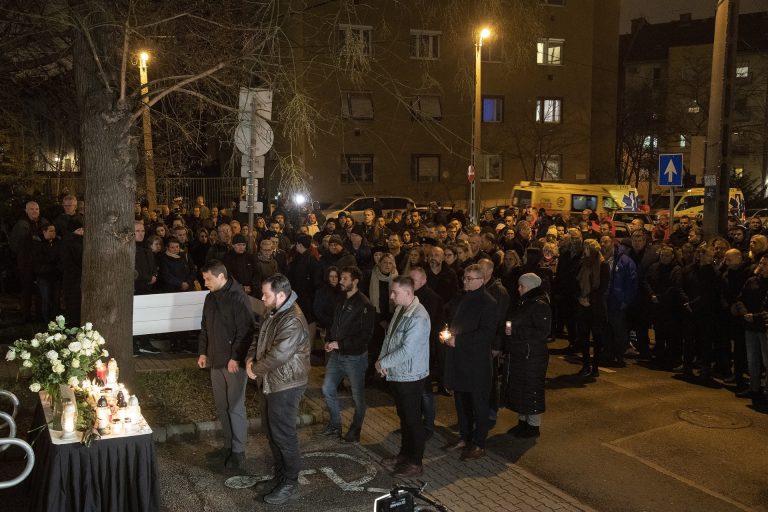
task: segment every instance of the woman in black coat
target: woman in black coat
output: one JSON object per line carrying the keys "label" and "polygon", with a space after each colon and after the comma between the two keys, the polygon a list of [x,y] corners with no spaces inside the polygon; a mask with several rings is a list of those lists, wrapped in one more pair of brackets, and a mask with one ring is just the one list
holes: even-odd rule
{"label": "woman in black coat", "polygon": [[505,327],[504,352],[506,356],[505,373],[505,388],[506,406],[519,414],[519,424],[507,432],[521,438],[529,438],[538,437],[542,414],[545,410],[545,379],[548,362],[547,340],[551,330],[551,310],[547,293],[541,287],[541,278],[532,273],[525,273],[519,279],[518,290],[521,296],[521,303],[512,309]]}

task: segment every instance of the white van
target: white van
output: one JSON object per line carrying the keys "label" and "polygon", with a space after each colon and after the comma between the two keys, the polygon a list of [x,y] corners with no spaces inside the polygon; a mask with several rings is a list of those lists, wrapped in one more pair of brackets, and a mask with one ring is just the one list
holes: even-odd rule
{"label": "white van", "polygon": [[351,197],[333,204],[322,212],[328,218],[335,218],[343,211],[348,212],[355,222],[363,222],[364,218],[364,211],[370,208],[377,212],[381,209],[381,214],[385,217],[395,210],[403,211],[415,208],[415,203],[411,198],[399,196],[364,196],[355,198]]}

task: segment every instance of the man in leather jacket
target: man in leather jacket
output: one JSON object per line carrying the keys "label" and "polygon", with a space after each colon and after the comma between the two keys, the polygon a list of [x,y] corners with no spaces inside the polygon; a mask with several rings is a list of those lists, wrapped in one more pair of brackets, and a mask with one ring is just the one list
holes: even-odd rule
{"label": "man in leather jacket", "polygon": [[262,299],[268,312],[262,322],[258,338],[251,345],[245,362],[249,378],[257,380],[261,392],[260,405],[262,422],[275,462],[275,476],[264,484],[272,487],[272,491],[264,497],[264,501],[271,504],[284,504],[298,491],[298,479],[301,455],[296,429],[296,420],[299,404],[307,384],[310,365],[310,343],[306,318],[297,303],[298,295],[292,290],[288,277],[278,273],[265,278],[262,284]]}

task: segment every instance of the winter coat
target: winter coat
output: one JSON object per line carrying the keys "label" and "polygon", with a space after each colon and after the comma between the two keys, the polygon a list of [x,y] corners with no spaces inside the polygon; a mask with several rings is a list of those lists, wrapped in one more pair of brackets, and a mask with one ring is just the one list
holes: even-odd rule
{"label": "winter coat", "polygon": [[497,332],[498,315],[496,302],[483,286],[467,293],[458,302],[450,324],[451,331],[455,337],[455,347],[446,346],[445,357],[444,380],[446,387],[457,391],[474,392],[490,392],[492,369],[491,349]]}
{"label": "winter coat", "polygon": [[529,291],[522,296],[521,302],[508,317],[512,324],[512,334],[504,337],[505,369],[504,377],[505,387],[505,406],[523,415],[539,414],[545,411],[545,379],[548,361],[547,339],[550,333],[551,323],[551,310],[547,294],[539,287]]}
{"label": "winter coat", "polygon": [[440,272],[436,274],[428,267],[425,270],[427,277],[427,285],[440,296],[444,303],[447,303],[455,297],[458,291],[459,281],[455,270],[450,267],[445,263],[443,263]]}
{"label": "winter coat", "polygon": [[648,297],[656,296],[658,302],[654,304],[657,314],[661,314],[665,316],[675,315],[680,313],[683,302],[682,283],[682,273],[681,268],[675,261],[666,266],[660,262],[655,262],[649,269],[644,281],[645,289]]}
{"label": "winter coat", "polygon": [[336,341],[339,345],[339,353],[343,355],[360,355],[367,352],[369,343],[372,339],[375,325],[375,310],[369,300],[363,293],[358,291],[349,298],[345,294],[343,299],[336,304],[332,326],[327,341]]}
{"label": "winter coat", "polygon": [[182,292],[181,286],[185,281],[189,286],[186,291],[194,291],[193,280],[194,282],[194,271],[185,254],[181,254],[177,257],[173,257],[163,253],[160,258],[159,273],[160,288],[163,293],[169,293]]}
{"label": "winter coat", "polygon": [[200,332],[198,338],[198,354],[207,356],[210,368],[223,368],[227,366],[229,360],[236,360],[243,367],[245,359],[255,331],[254,315],[248,298],[241,285],[230,277],[226,284],[217,291],[208,293],[205,298]]}
{"label": "winter coat", "polygon": [[83,236],[70,233],[64,237],[60,251],[62,271],[62,291],[66,312],[66,319],[69,325],[80,325],[81,297],[82,264],[83,254]]}
{"label": "winter coat", "polygon": [[34,241],[32,245],[32,251],[30,255],[35,276],[51,280],[57,280],[61,275],[59,267],[60,265],[60,252],[61,244],[58,239],[48,240]]}
{"label": "winter coat", "polygon": [[260,283],[257,266],[253,255],[246,252],[247,253],[237,254],[233,248],[224,257],[222,261],[226,268],[230,277],[234,278],[241,285],[251,287],[250,295],[258,297],[261,297]]}
{"label": "winter coat", "polygon": [[[768,279],[755,274],[747,280],[738,299],[737,308],[742,318],[742,324],[747,331],[765,332],[766,328],[766,323],[762,314],[764,305],[768,291]],[[752,321],[747,321],[743,316],[748,313],[753,314]]]}
{"label": "winter coat", "polygon": [[430,319],[426,310],[415,295],[412,302],[408,307],[397,306],[393,317],[399,320],[390,322],[388,326],[378,360],[381,367],[387,370],[386,380],[396,382],[412,382],[426,378],[429,373],[429,347]]}
{"label": "winter coat", "polygon": [[9,236],[9,244],[11,249],[16,256],[18,268],[24,270],[32,271],[32,261],[29,257],[34,242],[38,242],[42,239],[40,226],[48,222],[44,218],[40,217],[37,221],[31,221],[25,213],[23,218],[15,223]]}
{"label": "winter coat", "polygon": [[315,290],[321,286],[322,280],[322,270],[319,262],[311,252],[308,250],[301,254],[295,252],[289,266],[287,276],[292,286],[292,290],[296,292],[298,296],[298,303],[309,324],[316,321],[314,311],[314,300]]}
{"label": "winter coat", "polygon": [[135,247],[134,285],[134,294],[137,295],[152,293],[152,285],[149,284],[152,278],[158,275],[158,270],[155,257],[150,248],[145,242],[136,242]]}
{"label": "winter coat", "polygon": [[622,245],[615,248],[613,259],[610,266],[610,274],[609,283],[606,292],[606,301],[608,311],[623,311],[634,301],[637,294],[639,283],[636,265]]}
{"label": "winter coat", "polygon": [[307,385],[310,366],[310,342],[307,322],[297,302],[298,296],[294,291],[290,296],[280,308],[268,314],[261,324],[259,335],[253,342],[248,352],[248,359],[253,359],[253,373],[263,378],[263,394],[275,393]]}
{"label": "winter coat", "polygon": [[338,287],[333,288],[327,283],[316,291],[314,298],[313,310],[319,327],[328,329],[332,325],[335,308],[338,302],[343,300],[344,295]]}
{"label": "winter coat", "polygon": [[717,271],[713,265],[702,266],[697,263],[693,263],[683,268],[682,275],[682,284],[684,296],[684,304],[691,313],[698,316],[708,316],[716,314],[719,308],[720,284],[720,280]]}

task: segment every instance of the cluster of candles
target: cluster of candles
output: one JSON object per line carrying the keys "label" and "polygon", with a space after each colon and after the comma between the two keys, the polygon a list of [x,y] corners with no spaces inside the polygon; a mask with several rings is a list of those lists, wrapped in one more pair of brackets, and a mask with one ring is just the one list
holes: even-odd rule
{"label": "cluster of candles", "polygon": [[[100,435],[114,435],[131,434],[140,430],[143,419],[138,400],[135,395],[130,395],[124,384],[118,383],[119,368],[115,359],[111,359],[106,365],[99,360],[96,365],[96,378],[93,382],[87,379],[82,382],[80,388],[88,393],[88,402],[94,404],[96,409],[96,427]],[[62,412],[62,439],[71,439],[75,437],[76,407],[70,400],[66,400]]]}

